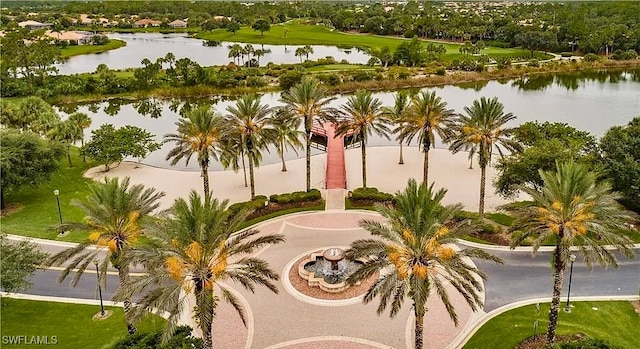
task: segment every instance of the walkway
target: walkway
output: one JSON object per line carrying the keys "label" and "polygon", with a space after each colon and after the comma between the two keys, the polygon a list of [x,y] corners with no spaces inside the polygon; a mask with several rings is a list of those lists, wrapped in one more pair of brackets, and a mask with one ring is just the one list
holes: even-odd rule
{"label": "walkway", "polygon": [[346,189],[346,173],[345,162],[344,137],[342,136],[335,137],[335,133],[336,129],[334,123],[325,123],[323,126],[326,132],[327,138],[327,152],[326,175],[326,189]]}

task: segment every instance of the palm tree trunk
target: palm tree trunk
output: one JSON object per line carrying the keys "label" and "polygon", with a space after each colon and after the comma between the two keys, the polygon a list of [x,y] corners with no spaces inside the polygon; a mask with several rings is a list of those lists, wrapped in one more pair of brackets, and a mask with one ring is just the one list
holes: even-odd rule
{"label": "palm tree trunk", "polygon": [[282,163],[282,167],[281,171],[284,172],[288,171],[287,170],[287,169],[284,157],[284,140],[281,140],[280,153],[280,155]]}
{"label": "palm tree trunk", "polygon": [[[83,149],[84,145],[84,137],[82,137],[81,140],[81,146]],[[86,162],[86,155],[83,154],[83,162]]]}
{"label": "palm tree trunk", "polygon": [[562,257],[561,249],[557,246],[554,252],[554,258],[553,262],[554,270],[554,279],[552,301],[549,316],[549,322],[545,347],[550,348],[553,346],[558,319],[558,315],[560,306],[560,299],[563,283],[563,276],[565,267],[565,263]]}
{"label": "palm tree trunk", "polygon": [[485,193],[486,179],[486,164],[485,166],[481,166],[481,172],[480,191],[479,212],[479,219],[482,220],[484,216]]}
{"label": "palm tree trunk", "polygon": [[367,187],[366,180],[366,148],[365,139],[361,140],[361,146],[362,166],[362,175],[363,187],[365,188]]}
{"label": "palm tree trunk", "polygon": [[399,164],[404,164],[403,155],[403,147],[402,142],[399,142],[400,148],[399,160]]}
{"label": "palm tree trunk", "polygon": [[424,151],[424,156],[423,175],[423,183],[426,185],[428,185],[428,179],[429,159],[429,152],[430,148],[428,146]]}
{"label": "palm tree trunk", "polygon": [[255,199],[255,187],[254,172],[254,168],[253,157],[251,152],[248,152],[249,172],[250,180],[251,200]]}
{"label": "palm tree trunk", "polygon": [[203,184],[204,192],[205,194],[209,193],[209,182],[208,169],[208,165],[202,165],[201,170],[202,168],[201,176],[202,174],[203,180]]}
{"label": "palm tree trunk", "polygon": [[[419,315],[418,316],[417,311],[414,311],[416,317],[415,322],[415,328],[414,332],[415,340],[415,349],[422,349],[423,347],[423,339],[424,323],[424,319],[423,315]],[[415,303],[414,306],[415,308]]]}
{"label": "palm tree trunk", "polygon": [[241,153],[242,164],[244,179],[244,186],[247,187],[248,187],[247,177],[245,161],[244,152],[243,150]]}
{"label": "palm tree trunk", "polygon": [[[125,315],[125,319],[127,327],[128,334],[135,334],[137,330],[134,324],[129,321],[127,316],[130,312],[132,308],[132,303],[130,297],[126,297],[123,302],[124,311]],[[129,283],[129,271],[128,266],[119,266],[113,265],[118,271],[119,280],[120,284],[119,286],[121,289],[125,285]]]}
{"label": "palm tree trunk", "polygon": [[71,145],[69,144],[67,147],[67,157],[69,165],[69,167],[73,167],[70,154],[70,149]]}
{"label": "palm tree trunk", "polygon": [[311,188],[311,130],[312,129],[308,128],[306,130],[307,134],[306,151],[306,191],[309,192]]}
{"label": "palm tree trunk", "polygon": [[[197,319],[197,323],[202,333],[203,341],[203,349],[213,349],[212,332],[212,322],[211,317],[214,313],[207,314],[208,310],[206,305],[202,304],[207,302],[202,300],[204,298],[203,292],[207,292],[202,286],[201,281],[196,281],[195,286],[194,292],[196,299],[196,305],[197,309],[196,313]],[[213,309],[209,309],[209,310],[213,311]]]}

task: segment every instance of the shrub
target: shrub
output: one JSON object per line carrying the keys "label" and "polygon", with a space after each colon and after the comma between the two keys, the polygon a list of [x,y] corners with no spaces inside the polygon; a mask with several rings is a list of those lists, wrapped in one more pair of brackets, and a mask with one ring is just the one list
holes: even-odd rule
{"label": "shrub", "polygon": [[298,71],[293,70],[295,71],[289,71],[279,76],[279,84],[282,89],[287,90],[298,83],[301,82],[302,78],[302,74]]}
{"label": "shrub", "polygon": [[599,339],[582,339],[580,340],[574,341],[566,343],[562,343],[557,345],[557,349],[620,349],[620,347],[611,344],[603,340]]}
{"label": "shrub", "polygon": [[353,81],[366,81],[371,80],[375,77],[372,74],[367,71],[362,70],[358,70],[356,71],[355,71],[351,74],[352,76]]}
{"label": "shrub", "polygon": [[91,39],[91,43],[94,45],[105,45],[109,43],[110,41],[110,40],[107,36],[100,34],[92,36]]}
{"label": "shrub", "polygon": [[481,224],[478,229],[480,233],[489,234],[494,234],[499,231],[498,230],[496,227],[490,224],[487,223]]}
{"label": "shrub", "polygon": [[398,78],[403,80],[409,78],[411,74],[410,73],[408,70],[404,69],[398,72]]}
{"label": "shrub", "polygon": [[316,189],[312,189],[312,190],[308,192],[304,191],[299,191],[290,193],[278,194],[271,195],[269,198],[269,201],[280,204],[303,202],[315,201],[321,199],[321,195],[320,191]]}
{"label": "shrub", "polygon": [[533,67],[539,67],[540,65],[539,61],[537,59],[533,59],[529,61],[528,66]]}
{"label": "shrub", "polygon": [[584,61],[587,62],[594,62],[600,60],[600,58],[598,55],[591,53],[587,53],[583,58]]}
{"label": "shrub", "polygon": [[234,214],[245,208],[249,210],[249,211],[253,211],[261,209],[265,207],[265,201],[269,201],[267,197],[263,195],[258,195],[254,199],[249,201],[236,203],[229,206],[228,209]]}
{"label": "shrub", "polygon": [[358,188],[354,189],[351,196],[351,200],[369,200],[377,202],[394,202],[394,195],[384,192],[380,192],[377,188],[371,187],[365,188]]}
{"label": "shrub", "polygon": [[612,56],[612,59],[617,60],[627,60],[636,59],[637,57],[637,53],[633,50],[631,49],[626,51],[620,50],[615,50]]}
{"label": "shrub", "polygon": [[441,67],[437,68],[437,69],[435,73],[437,75],[442,76],[446,75],[446,69],[444,67]]}
{"label": "shrub", "polygon": [[191,336],[192,329],[188,326],[179,326],[167,343],[162,343],[162,330],[149,333],[137,333],[126,337],[115,344],[114,349],[180,349],[184,348],[199,349],[203,348],[203,343],[202,339]]}
{"label": "shrub", "polygon": [[567,58],[573,56],[573,53],[571,52],[562,52],[560,53],[561,57],[563,57]]}

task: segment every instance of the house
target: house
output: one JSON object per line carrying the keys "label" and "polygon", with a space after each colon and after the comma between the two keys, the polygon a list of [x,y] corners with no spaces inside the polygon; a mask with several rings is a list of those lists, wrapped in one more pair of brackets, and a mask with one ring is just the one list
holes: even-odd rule
{"label": "house", "polygon": [[139,20],[135,22],[134,23],[134,27],[139,28],[154,27],[158,27],[163,22],[146,18],[144,19]]}
{"label": "house", "polygon": [[74,31],[69,31],[55,32],[50,30],[46,30],[45,35],[47,36],[60,41],[65,41],[70,42],[75,41],[80,45],[90,43],[92,35],[87,34]]}
{"label": "house", "polygon": [[213,17],[213,20],[218,21],[220,21],[226,19],[229,21],[233,20],[232,19],[232,17],[227,17],[219,15],[217,15]]}
{"label": "house", "polygon": [[171,28],[185,28],[187,27],[187,23],[184,21],[177,19],[167,24]]}
{"label": "house", "polygon": [[22,28],[35,29],[41,29],[50,27],[53,25],[50,23],[43,23],[31,20],[27,20],[27,21],[20,22],[19,21],[18,26]]}

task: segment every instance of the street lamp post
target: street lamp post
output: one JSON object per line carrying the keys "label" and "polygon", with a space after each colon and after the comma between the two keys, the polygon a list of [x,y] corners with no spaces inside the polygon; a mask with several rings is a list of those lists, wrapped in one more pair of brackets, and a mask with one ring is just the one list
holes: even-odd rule
{"label": "street lamp post", "polygon": [[60,192],[57,189],[53,191],[53,192],[56,198],[57,206],[59,217],[59,222],[61,226],[60,229],[62,231],[60,231],[62,234],[63,230],[62,226],[63,220],[61,211],[61,207],[59,197]]}
{"label": "street lamp post", "polygon": [[105,312],[104,308],[103,303],[101,288],[99,273],[98,265],[98,261],[96,260],[93,261],[96,268],[97,280],[98,289],[100,301],[101,315],[103,317],[105,316]]}
{"label": "street lamp post", "polygon": [[576,255],[572,254],[570,256],[570,263],[571,261],[570,268],[570,272],[568,289],[567,300],[566,305],[564,309],[565,312],[569,313],[571,312],[570,305],[570,296],[572,279],[573,265],[576,259]]}

